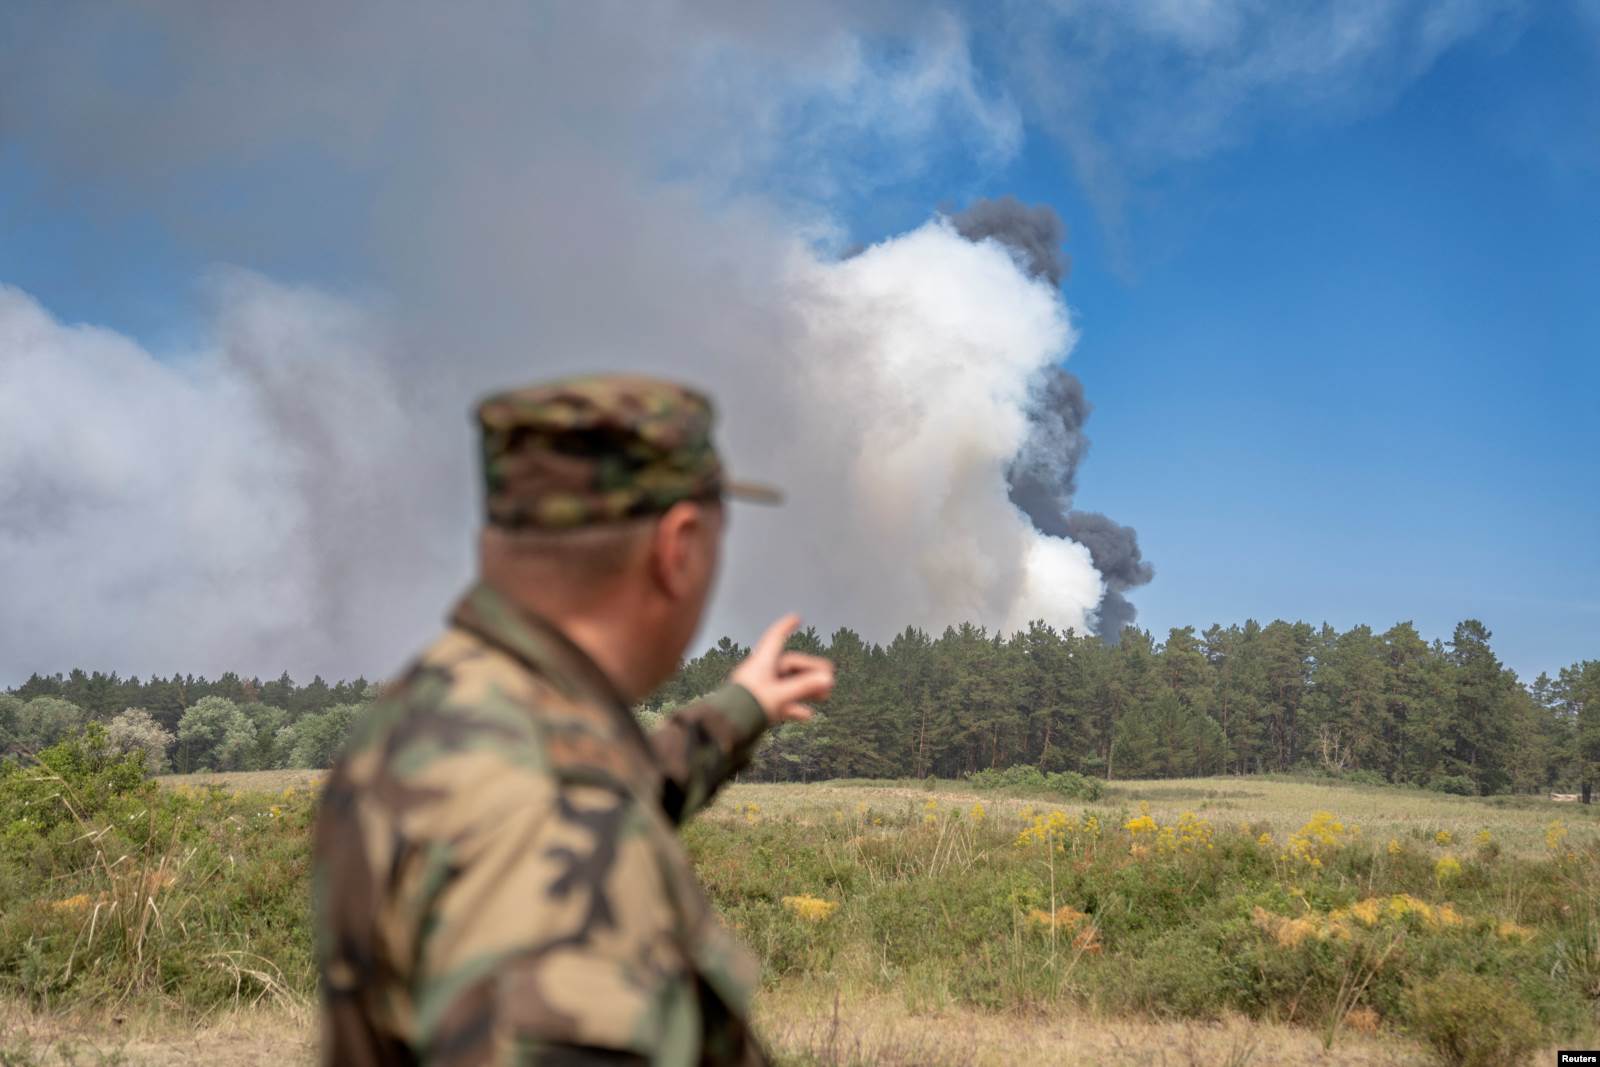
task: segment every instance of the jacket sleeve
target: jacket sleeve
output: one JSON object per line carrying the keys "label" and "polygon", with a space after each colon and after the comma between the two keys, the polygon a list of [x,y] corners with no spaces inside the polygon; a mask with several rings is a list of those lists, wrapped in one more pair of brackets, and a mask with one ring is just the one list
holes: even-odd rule
{"label": "jacket sleeve", "polygon": [[695,703],[679,709],[651,733],[650,741],[663,778],[662,808],[675,823],[682,824],[707,805],[724,781],[748,763],[755,745],[768,725],[766,715],[748,689],[731,682]]}

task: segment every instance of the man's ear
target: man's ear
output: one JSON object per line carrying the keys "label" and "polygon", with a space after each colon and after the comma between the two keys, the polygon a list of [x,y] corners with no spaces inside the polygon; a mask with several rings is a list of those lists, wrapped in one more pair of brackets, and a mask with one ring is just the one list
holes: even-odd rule
{"label": "man's ear", "polygon": [[652,577],[663,594],[673,601],[682,599],[694,591],[696,584],[696,569],[700,562],[696,557],[703,536],[706,518],[698,504],[683,500],[669,508],[656,523],[652,539],[650,565]]}

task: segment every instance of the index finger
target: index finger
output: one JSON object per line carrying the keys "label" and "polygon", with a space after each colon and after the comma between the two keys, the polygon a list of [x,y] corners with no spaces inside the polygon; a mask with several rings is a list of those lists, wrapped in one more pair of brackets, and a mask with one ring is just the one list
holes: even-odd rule
{"label": "index finger", "polygon": [[798,615],[792,612],[784,615],[769,625],[757,642],[751,653],[751,659],[775,663],[787,640],[798,628],[800,620]]}

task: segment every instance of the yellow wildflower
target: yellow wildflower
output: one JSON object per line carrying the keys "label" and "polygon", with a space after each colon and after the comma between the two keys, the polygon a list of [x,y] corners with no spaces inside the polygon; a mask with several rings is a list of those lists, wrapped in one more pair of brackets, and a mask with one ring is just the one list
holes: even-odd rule
{"label": "yellow wildflower", "polygon": [[1367,898],[1352,905],[1349,909],[1350,914],[1364,925],[1370,927],[1374,926],[1378,923],[1380,916],[1379,901],[1375,898]]}
{"label": "yellow wildflower", "polygon": [[1188,811],[1181,814],[1176,828],[1179,844],[1188,849],[1210,848],[1213,831],[1213,826],[1209,821],[1198,817],[1194,812]]}
{"label": "yellow wildflower", "polygon": [[1453,837],[1450,831],[1441,829],[1434,834],[1435,843],[1442,847],[1451,845]]}
{"label": "yellow wildflower", "polygon": [[1068,834],[1077,830],[1077,820],[1060,811],[1053,811],[1046,815],[1042,814],[1034,816],[1030,824],[1019,833],[1015,843],[1019,847],[1024,847],[1034,843],[1055,843],[1061,846]]}
{"label": "yellow wildflower", "polygon": [[1390,838],[1386,849],[1391,856],[1398,855],[1403,851],[1403,847],[1397,838]]}
{"label": "yellow wildflower", "polygon": [[1273,842],[1270,832],[1262,832],[1257,839],[1257,844],[1264,847],[1270,847]]}
{"label": "yellow wildflower", "polygon": [[1290,835],[1283,859],[1302,862],[1315,869],[1322,867],[1322,854],[1345,843],[1353,836],[1351,831],[1331,813],[1318,810],[1301,828]]}
{"label": "yellow wildflower", "polygon": [[1558,820],[1550,822],[1546,830],[1545,837],[1547,848],[1553,852],[1560,852],[1568,834],[1567,828]]}
{"label": "yellow wildflower", "polygon": [[1509,920],[1501,920],[1495,928],[1496,935],[1504,940],[1513,940],[1525,942],[1531,940],[1537,932],[1532,928]]}
{"label": "yellow wildflower", "polygon": [[1439,924],[1439,919],[1432,905],[1408,894],[1396,894],[1390,898],[1387,910],[1390,917],[1397,920],[1403,919],[1409,915],[1416,915],[1426,926],[1435,927]]}
{"label": "yellow wildflower", "polygon": [[780,901],[784,907],[800,919],[813,923],[819,923],[830,917],[839,907],[838,903],[806,894],[785,897]]}
{"label": "yellow wildflower", "polygon": [[1252,916],[1253,924],[1271,937],[1280,947],[1291,948],[1296,947],[1308,938],[1319,935],[1319,924],[1311,918],[1289,918],[1269,912],[1258,905],[1254,908]]}
{"label": "yellow wildflower", "polygon": [[974,803],[970,811],[970,816],[973,821],[980,824],[986,819],[986,811],[980,801]]}
{"label": "yellow wildflower", "polygon": [[1446,856],[1439,859],[1435,865],[1435,879],[1441,884],[1452,880],[1460,876],[1462,872],[1461,864],[1455,857]]}
{"label": "yellow wildflower", "polygon": [[1144,833],[1155,833],[1159,828],[1158,824],[1150,815],[1145,814],[1131,819],[1125,823],[1123,828],[1135,837]]}
{"label": "yellow wildflower", "polygon": [[80,893],[73,896],[52,902],[51,906],[55,911],[75,911],[86,910],[95,902],[95,898],[89,893]]}
{"label": "yellow wildflower", "polygon": [[1493,836],[1489,830],[1483,829],[1478,832],[1475,836],[1475,842],[1480,847],[1484,847],[1493,843]]}
{"label": "yellow wildflower", "polygon": [[1086,914],[1073,908],[1069,905],[1063,905],[1053,913],[1037,908],[1031,909],[1026,916],[1031,924],[1045,928],[1073,930],[1087,918]]}

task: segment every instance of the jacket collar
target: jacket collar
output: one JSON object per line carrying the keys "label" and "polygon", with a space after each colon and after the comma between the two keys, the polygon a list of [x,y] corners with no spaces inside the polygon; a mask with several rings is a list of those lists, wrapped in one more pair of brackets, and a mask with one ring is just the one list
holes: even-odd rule
{"label": "jacket collar", "polygon": [[450,624],[470,632],[516,657],[570,699],[594,702],[618,712],[636,731],[640,730],[626,698],[594,660],[550,621],[518,605],[488,585],[478,582],[464,595],[450,616]]}

